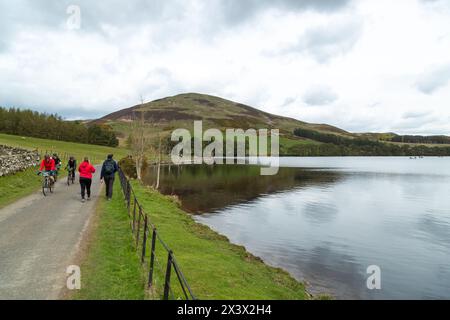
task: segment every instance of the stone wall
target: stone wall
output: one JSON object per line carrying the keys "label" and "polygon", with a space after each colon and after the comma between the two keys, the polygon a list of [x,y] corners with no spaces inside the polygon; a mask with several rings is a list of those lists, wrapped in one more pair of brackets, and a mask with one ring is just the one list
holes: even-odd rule
{"label": "stone wall", "polygon": [[16,172],[22,171],[39,164],[39,159],[40,157],[37,151],[32,151],[0,145],[0,177],[13,174]]}

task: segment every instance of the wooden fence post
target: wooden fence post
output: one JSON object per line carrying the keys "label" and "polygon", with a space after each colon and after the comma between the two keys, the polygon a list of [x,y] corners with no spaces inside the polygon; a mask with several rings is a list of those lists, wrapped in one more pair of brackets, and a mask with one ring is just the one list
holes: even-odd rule
{"label": "wooden fence post", "polygon": [[169,296],[170,286],[171,270],[173,257],[172,259],[172,251],[169,251],[168,256],[166,272],[165,280],[164,293],[163,300],[168,300]]}

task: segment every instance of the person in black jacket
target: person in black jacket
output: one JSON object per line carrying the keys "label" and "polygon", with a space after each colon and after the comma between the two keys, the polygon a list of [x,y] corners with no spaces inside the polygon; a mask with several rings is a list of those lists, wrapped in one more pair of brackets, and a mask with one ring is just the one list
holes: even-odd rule
{"label": "person in black jacket", "polygon": [[113,160],[113,156],[111,153],[104,162],[102,166],[101,173],[101,181],[105,183],[106,187],[106,196],[108,200],[111,200],[113,193],[113,186],[115,177],[115,173],[118,171],[118,167],[117,163]]}
{"label": "person in black jacket", "polygon": [[77,163],[76,159],[72,156],[71,155],[67,164],[66,169],[69,173],[69,175],[71,178],[75,178],[75,172],[77,167]]}
{"label": "person in black jacket", "polygon": [[54,159],[55,165],[55,182],[56,182],[62,163],[59,157],[55,152],[52,157],[53,161]]}

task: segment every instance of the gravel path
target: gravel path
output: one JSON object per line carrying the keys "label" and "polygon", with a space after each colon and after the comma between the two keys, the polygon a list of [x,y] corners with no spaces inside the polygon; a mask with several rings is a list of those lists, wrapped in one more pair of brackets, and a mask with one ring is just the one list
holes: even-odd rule
{"label": "gravel path", "polygon": [[55,192],[46,198],[39,192],[22,199],[0,210],[0,299],[58,299],[61,292],[65,287],[67,277],[66,270],[68,266],[74,263],[76,254],[84,231],[87,227],[92,216],[98,199],[101,187],[99,181],[99,167],[96,167],[97,171],[93,179],[91,202],[81,203],[79,185],[77,181],[74,185],[67,186],[66,181],[58,181]]}

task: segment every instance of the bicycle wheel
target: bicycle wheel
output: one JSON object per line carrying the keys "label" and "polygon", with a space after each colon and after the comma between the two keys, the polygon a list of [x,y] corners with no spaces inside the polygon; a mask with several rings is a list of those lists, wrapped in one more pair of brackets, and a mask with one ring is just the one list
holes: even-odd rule
{"label": "bicycle wheel", "polygon": [[70,174],[70,172],[67,178],[67,185],[70,186],[71,179]]}
{"label": "bicycle wheel", "polygon": [[42,191],[44,196],[47,196],[46,191],[47,185],[48,183],[47,178],[44,178],[42,184]]}

